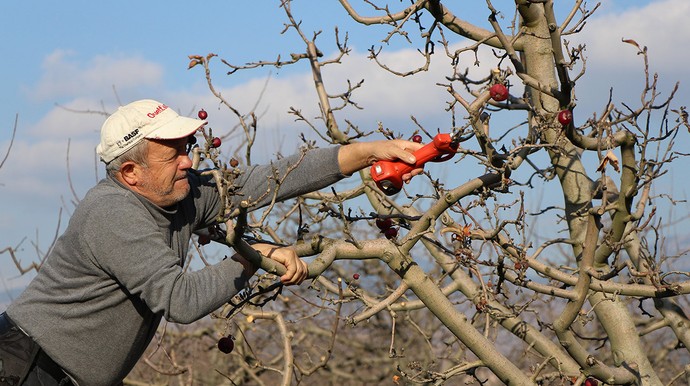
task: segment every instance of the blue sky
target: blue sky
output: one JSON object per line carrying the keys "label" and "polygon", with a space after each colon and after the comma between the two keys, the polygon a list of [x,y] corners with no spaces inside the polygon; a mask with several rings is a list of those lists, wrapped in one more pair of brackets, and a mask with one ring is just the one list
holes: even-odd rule
{"label": "blue sky", "polygon": [[[31,242],[37,240],[39,248],[48,248],[60,220],[60,232],[66,226],[75,196],[80,197],[104,174],[93,153],[103,115],[72,113],[64,109],[112,111],[118,104],[141,98],[159,99],[188,115],[201,106],[209,111],[211,126],[218,129],[230,128],[236,123],[228,112],[218,110],[218,104],[208,91],[201,69],[187,70],[188,55],[214,53],[236,65],[255,60],[273,60],[279,53],[284,58],[303,49],[295,33],[280,34],[286,17],[276,1],[239,2],[214,0],[194,3],[179,1],[123,1],[115,2],[69,1],[57,2],[5,1],[0,12],[0,50],[6,54],[0,65],[0,157],[5,155],[16,114],[20,116],[14,147],[0,175],[0,247],[22,245],[19,256],[27,263],[37,256]],[[652,70],[661,73],[660,90],[666,93],[676,81],[685,82],[690,55],[686,49],[690,26],[686,19],[690,9],[687,0],[604,0],[600,12],[589,21],[582,38],[588,45],[588,75],[578,87],[578,107],[589,114],[604,103],[612,86],[618,98],[632,103],[639,101],[641,61],[630,46],[621,43],[621,38],[631,38],[649,47]],[[336,1],[297,0],[292,9],[309,35],[318,30],[324,31],[317,41],[326,55],[334,55],[333,26],[348,32],[353,53],[339,66],[327,69],[326,76],[335,91],[344,88],[344,79],[365,79],[365,87],[356,98],[365,110],[341,116],[373,129],[379,120],[390,126],[401,125],[413,130],[408,117],[413,114],[434,128],[449,124],[439,118],[446,95],[435,83],[444,80],[441,70],[402,82],[380,72],[366,57],[366,48],[380,45],[385,30],[355,25]],[[265,132],[259,149],[267,158],[277,152],[293,152],[295,134],[309,130],[298,126],[286,112],[289,106],[296,106],[315,116],[315,98],[306,64],[292,68],[264,69],[225,77],[225,68],[216,60],[214,78],[222,92],[246,111],[255,103],[266,81],[270,86],[259,107]],[[22,287],[29,277],[18,278],[7,254],[0,255],[0,309],[4,288]],[[395,65],[418,61],[416,53],[396,40],[386,48],[386,60]],[[486,1],[465,2],[461,16],[486,26]],[[678,177],[668,183],[684,199],[687,183]],[[677,104],[688,105],[688,85],[682,82]],[[71,186],[68,182],[67,155],[68,140],[70,147],[69,157]],[[559,7],[571,2],[557,0]]]}

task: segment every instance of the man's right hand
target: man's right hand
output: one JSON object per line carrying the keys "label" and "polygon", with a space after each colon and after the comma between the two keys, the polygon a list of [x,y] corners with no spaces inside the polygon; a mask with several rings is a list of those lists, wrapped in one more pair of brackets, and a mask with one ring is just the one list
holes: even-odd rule
{"label": "man's right hand", "polygon": [[[372,165],[376,162],[382,160],[393,161],[398,160],[413,165],[416,161],[413,153],[425,145],[418,143],[400,139],[387,140],[368,142],[359,142],[346,145],[340,148],[338,159],[339,165],[342,173],[348,175]],[[409,181],[413,176],[422,172],[421,168],[402,176],[404,181]]]}

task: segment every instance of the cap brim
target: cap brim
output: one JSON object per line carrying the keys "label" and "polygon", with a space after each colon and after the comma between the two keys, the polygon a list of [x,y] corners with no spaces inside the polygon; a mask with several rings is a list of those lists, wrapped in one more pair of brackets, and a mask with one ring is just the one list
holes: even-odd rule
{"label": "cap brim", "polygon": [[180,116],[176,117],[159,128],[146,135],[145,138],[152,139],[178,139],[187,137],[195,133],[199,128],[207,123],[206,121],[197,119]]}

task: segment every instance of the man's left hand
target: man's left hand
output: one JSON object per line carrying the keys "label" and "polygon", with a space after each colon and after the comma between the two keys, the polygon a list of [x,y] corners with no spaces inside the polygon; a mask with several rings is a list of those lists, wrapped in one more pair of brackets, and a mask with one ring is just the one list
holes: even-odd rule
{"label": "man's left hand", "polygon": [[281,247],[269,244],[255,244],[251,246],[263,255],[285,266],[286,268],[286,273],[281,278],[281,282],[286,285],[290,285],[301,284],[308,276],[308,267],[306,263],[300,259],[292,247]]}

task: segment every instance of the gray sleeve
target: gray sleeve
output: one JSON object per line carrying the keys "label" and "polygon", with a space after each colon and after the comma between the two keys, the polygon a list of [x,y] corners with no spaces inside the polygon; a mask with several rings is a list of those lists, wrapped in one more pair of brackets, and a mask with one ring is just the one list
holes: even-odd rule
{"label": "gray sleeve", "polygon": [[267,165],[252,166],[244,170],[234,184],[235,193],[232,199],[232,205],[237,208],[244,199],[251,204],[249,209],[253,210],[267,205],[273,201],[279,202],[321,189],[338,181],[346,176],[341,172],[338,161],[338,154],[340,147],[314,149],[275,161]]}
{"label": "gray sleeve", "polygon": [[[255,210],[269,204],[275,199],[276,203],[324,188],[348,176],[342,174],[338,161],[338,154],[340,146],[324,148],[319,148],[278,160],[266,165],[254,165],[241,170],[239,177],[234,181],[231,188],[231,204],[235,209],[245,200],[251,204],[249,210]],[[194,199],[194,205],[197,211],[196,229],[204,228],[215,223],[220,212],[221,204],[215,184],[210,177],[196,177],[195,187],[197,194],[193,189]]]}

